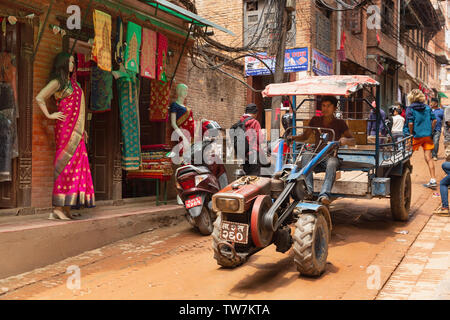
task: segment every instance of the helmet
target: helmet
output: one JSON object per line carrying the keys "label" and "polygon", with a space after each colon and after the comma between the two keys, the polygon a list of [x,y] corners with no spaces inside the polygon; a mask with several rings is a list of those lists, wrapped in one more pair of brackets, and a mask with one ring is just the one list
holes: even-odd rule
{"label": "helmet", "polygon": [[400,106],[396,105],[393,105],[389,107],[389,113],[390,115],[394,115],[394,111],[396,110],[400,115],[401,111],[402,111]]}
{"label": "helmet", "polygon": [[289,127],[292,127],[293,115],[292,113],[287,113],[282,116],[282,123],[283,127],[285,130]]}

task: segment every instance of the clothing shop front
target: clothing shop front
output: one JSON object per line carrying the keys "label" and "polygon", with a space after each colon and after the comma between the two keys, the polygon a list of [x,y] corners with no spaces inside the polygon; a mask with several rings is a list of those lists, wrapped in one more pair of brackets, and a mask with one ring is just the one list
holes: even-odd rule
{"label": "clothing shop front", "polygon": [[0,8],[0,132],[0,209],[23,207],[29,207],[31,203],[31,125],[32,111],[31,107],[32,91],[32,67],[33,29],[37,21],[36,17],[40,10],[21,7],[18,3],[9,5],[1,3]]}
{"label": "clothing shop front", "polygon": [[[85,91],[87,111],[86,130],[88,137],[87,147],[92,174],[96,200],[115,200],[153,196],[157,196],[161,200],[174,197],[173,165],[170,159],[166,156],[171,147],[170,137],[172,129],[169,123],[169,104],[176,99],[175,89],[176,85],[187,81],[187,52],[193,40],[189,38],[184,17],[164,15],[178,28],[177,33],[172,28],[158,27],[131,14],[127,15],[122,11],[118,17],[115,10],[124,8],[108,7],[93,10],[91,26],[88,21],[83,24],[82,32],[71,32],[67,29],[63,41],[63,51],[70,51],[72,47],[77,66],[77,79]],[[61,19],[59,27],[63,30],[65,20]],[[110,55],[105,55],[105,48],[109,48]],[[146,4],[146,9],[150,11],[151,7]]]}
{"label": "clothing shop front", "polygon": [[[52,206],[52,189],[54,194],[55,151],[59,151],[55,134],[56,127],[62,125],[44,115],[35,97],[48,84],[55,58],[59,52],[70,52],[75,59],[75,70],[70,77],[73,84],[78,83],[84,94],[85,107],[79,114],[84,121],[82,137],[85,143],[96,201],[155,196],[167,181],[168,198],[175,197],[172,162],[164,156],[169,152],[172,129],[169,121],[169,104],[176,99],[176,85],[187,82],[187,53],[193,42],[193,25],[217,27],[208,21],[164,0],[148,2],[133,0],[114,1],[108,0],[81,0],[76,3],[80,8],[81,18],[81,29],[68,29],[68,4],[62,1],[48,0],[31,0],[26,3],[20,0],[0,3],[0,18],[7,23],[0,24],[0,94],[10,97],[0,107],[0,139],[9,147],[0,154],[0,208],[48,208]],[[46,101],[50,113],[58,112],[57,101],[53,96]],[[15,79],[11,77],[13,68],[16,72]],[[8,75],[4,75],[5,65]]]}

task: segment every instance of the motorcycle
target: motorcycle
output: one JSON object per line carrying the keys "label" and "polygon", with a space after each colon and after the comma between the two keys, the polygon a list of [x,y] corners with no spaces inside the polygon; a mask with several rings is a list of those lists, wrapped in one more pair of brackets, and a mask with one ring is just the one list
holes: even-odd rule
{"label": "motorcycle", "polygon": [[[217,216],[212,209],[212,196],[217,192],[228,184],[225,168],[222,163],[217,163],[207,164],[203,156],[205,149],[212,145],[214,138],[207,138],[202,141],[194,143],[191,147],[191,152],[190,163],[186,163],[177,169],[175,173],[176,185],[178,196],[177,195],[178,204],[185,206],[186,210],[185,217],[190,224],[203,235],[210,235],[213,230],[213,223]],[[201,159],[201,164],[192,164],[197,159]]]}

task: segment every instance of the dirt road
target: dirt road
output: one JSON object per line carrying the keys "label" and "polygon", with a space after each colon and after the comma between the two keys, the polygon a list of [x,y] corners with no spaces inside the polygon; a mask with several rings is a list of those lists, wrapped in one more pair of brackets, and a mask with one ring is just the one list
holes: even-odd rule
{"label": "dirt road", "polygon": [[[285,254],[277,253],[273,245],[252,256],[245,265],[233,270],[221,269],[213,258],[210,237],[201,236],[194,232],[187,223],[139,235],[31,272],[0,281],[0,299],[374,299],[400,262],[439,203],[440,198],[433,196],[433,191],[422,187],[429,177],[423,158],[423,152],[418,152],[412,159],[413,169],[412,178],[413,184],[412,217],[408,223],[393,222],[390,215],[389,200],[337,200],[331,209],[334,222],[326,271],[320,278],[299,277],[293,262],[292,251]],[[66,273],[68,269],[79,270],[80,282],[73,281],[75,273]],[[441,160],[435,164],[439,180],[442,176]],[[56,242],[54,250],[59,250]]]}

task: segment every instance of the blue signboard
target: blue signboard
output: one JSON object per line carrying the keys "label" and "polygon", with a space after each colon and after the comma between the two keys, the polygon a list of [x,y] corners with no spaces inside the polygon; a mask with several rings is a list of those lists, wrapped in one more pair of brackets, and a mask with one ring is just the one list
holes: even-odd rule
{"label": "blue signboard", "polygon": [[[286,73],[304,71],[308,71],[308,47],[301,48],[287,49],[286,48],[285,53],[284,72]],[[248,76],[269,75],[270,73],[266,66],[259,60],[254,57],[245,57],[245,75]],[[270,67],[273,72],[275,71],[275,56],[268,57],[266,53],[260,53],[255,54],[266,63]]]}
{"label": "blue signboard", "polygon": [[317,50],[313,49],[312,54],[312,69],[315,74],[319,76],[324,76],[333,74],[333,63],[332,59],[324,55],[317,51]]}

